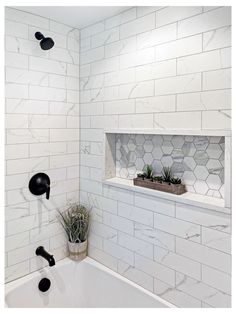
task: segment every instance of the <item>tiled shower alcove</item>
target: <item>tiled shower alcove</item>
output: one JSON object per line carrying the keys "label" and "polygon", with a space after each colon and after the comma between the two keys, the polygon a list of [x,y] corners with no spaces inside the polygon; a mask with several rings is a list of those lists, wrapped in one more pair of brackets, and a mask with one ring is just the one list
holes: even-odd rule
{"label": "tiled shower alcove", "polygon": [[116,134],[115,144],[116,148],[116,177],[127,179],[133,179],[137,174],[143,170],[145,164],[152,164],[155,175],[160,175],[163,167],[166,166],[171,167],[174,175],[180,177],[187,188],[189,192],[220,198],[224,198],[224,163],[225,137],[221,136],[192,136],[186,135],[132,134]]}

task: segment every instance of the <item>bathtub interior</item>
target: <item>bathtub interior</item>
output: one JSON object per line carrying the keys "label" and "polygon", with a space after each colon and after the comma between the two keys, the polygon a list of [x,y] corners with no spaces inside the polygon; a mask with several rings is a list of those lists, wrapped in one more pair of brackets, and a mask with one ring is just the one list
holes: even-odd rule
{"label": "bathtub interior", "polygon": [[[22,308],[20,307],[45,308],[55,307],[62,308],[124,308],[166,308],[174,306],[151,293],[119,275],[102,265],[88,257],[80,263],[73,262],[67,258],[59,262],[57,266],[51,268],[47,267],[41,270],[6,285],[6,303],[7,307]],[[51,279],[51,287],[47,292],[43,293],[38,290],[38,282],[44,277]]]}

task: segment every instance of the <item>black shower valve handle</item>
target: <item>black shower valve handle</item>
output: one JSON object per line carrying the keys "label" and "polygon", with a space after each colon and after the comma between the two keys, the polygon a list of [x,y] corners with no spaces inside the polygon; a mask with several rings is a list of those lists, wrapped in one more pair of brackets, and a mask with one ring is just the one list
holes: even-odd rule
{"label": "black shower valve handle", "polygon": [[46,190],[46,198],[48,201],[50,194],[50,185],[47,185]]}
{"label": "black shower valve handle", "polygon": [[29,185],[29,189],[32,194],[37,195],[41,195],[45,193],[46,193],[46,199],[49,199],[50,195],[50,179],[48,175],[44,173],[36,173],[30,180]]}

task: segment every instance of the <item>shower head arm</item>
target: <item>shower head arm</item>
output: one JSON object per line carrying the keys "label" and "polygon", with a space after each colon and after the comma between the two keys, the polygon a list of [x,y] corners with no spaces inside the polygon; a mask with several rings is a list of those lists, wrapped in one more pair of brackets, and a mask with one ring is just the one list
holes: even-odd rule
{"label": "shower head arm", "polygon": [[41,40],[45,38],[43,34],[40,32],[36,32],[35,35],[35,37],[37,40]]}

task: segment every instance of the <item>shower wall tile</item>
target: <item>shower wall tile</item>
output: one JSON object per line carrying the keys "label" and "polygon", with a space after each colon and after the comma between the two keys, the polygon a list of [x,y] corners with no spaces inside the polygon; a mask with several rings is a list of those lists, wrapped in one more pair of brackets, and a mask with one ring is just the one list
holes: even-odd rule
{"label": "shower wall tile", "polygon": [[[56,219],[56,209],[63,210],[66,206],[79,201],[79,151],[75,151],[79,141],[79,101],[77,91],[79,87],[78,81],[79,73],[79,31],[51,20],[8,7],[5,14],[6,30],[5,61],[6,85],[6,177],[5,181],[6,189],[6,207],[5,211],[6,223],[6,282],[16,279],[46,266],[46,263],[40,263],[34,252],[38,245],[43,245],[55,256],[56,260],[64,258],[67,254],[65,234]],[[36,172],[46,172],[51,178],[51,191],[50,200],[44,200],[45,195],[36,197],[29,192],[28,187],[29,180]],[[54,50],[46,51],[40,49],[39,42],[35,40],[34,33],[39,30],[53,38],[55,42]]]}
{"label": "shower wall tile", "polygon": [[[230,129],[231,110],[230,58],[231,32],[230,7],[173,7],[133,7],[105,20],[82,29],[82,38],[79,49],[83,50],[82,62],[88,62],[80,66],[80,132],[81,140],[80,173],[83,184],[80,188],[80,201],[94,209],[94,213],[91,225],[92,233],[100,237],[96,242],[94,236],[89,246],[89,256],[179,307],[230,307],[230,265],[231,215],[212,211],[202,207],[190,206],[107,185],[101,181],[103,146],[92,150],[92,144],[102,142],[104,128],[147,129],[153,128],[164,130],[182,129],[199,130]],[[215,155],[206,161],[204,141],[199,143],[195,162],[191,155],[196,153],[191,144],[189,148],[189,155],[185,160],[187,167],[186,179],[192,182],[192,174],[197,166],[197,175],[204,176],[202,165],[211,172],[220,165],[222,160]],[[180,155],[172,151],[168,136],[163,146],[164,153],[180,161]],[[147,149],[146,159],[150,160],[150,143],[144,144],[145,138],[139,136],[140,155]],[[156,143],[155,157],[160,157],[160,143]],[[216,176],[211,176],[207,183],[216,186]],[[202,190],[202,180],[198,179],[195,186],[198,191]],[[175,151],[182,144],[181,137],[175,141]],[[132,143],[127,143],[128,153],[133,149]],[[97,181],[101,184],[96,190],[92,188]]]}

